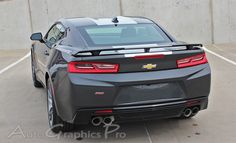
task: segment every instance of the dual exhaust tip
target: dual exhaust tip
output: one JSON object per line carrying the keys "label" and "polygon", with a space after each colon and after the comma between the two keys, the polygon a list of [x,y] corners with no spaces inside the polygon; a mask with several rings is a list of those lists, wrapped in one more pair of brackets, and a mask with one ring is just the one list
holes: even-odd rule
{"label": "dual exhaust tip", "polygon": [[[114,116],[105,116],[107,117],[95,116],[97,117],[93,117],[91,121],[91,122],[93,126],[100,126],[101,124],[108,125],[112,125],[112,124],[115,120]],[[186,118],[188,118],[195,115],[199,112],[200,108],[196,106],[191,108],[186,108],[183,112],[183,116]]]}
{"label": "dual exhaust tip", "polygon": [[186,108],[183,112],[183,116],[186,118],[188,118],[195,115],[199,112],[200,108],[198,107],[195,107],[191,108]]}
{"label": "dual exhaust tip", "polygon": [[97,126],[102,125],[100,124],[108,125],[112,125],[112,124],[115,120],[114,116],[100,117],[102,116],[95,116],[97,117],[93,117],[91,121],[92,125]]}

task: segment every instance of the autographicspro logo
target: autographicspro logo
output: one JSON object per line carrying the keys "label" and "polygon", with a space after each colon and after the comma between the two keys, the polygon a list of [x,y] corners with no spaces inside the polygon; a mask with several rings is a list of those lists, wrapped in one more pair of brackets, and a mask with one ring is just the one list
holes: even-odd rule
{"label": "autographicspro logo", "polygon": [[[11,131],[8,135],[9,140],[15,136],[19,136],[25,139],[32,138],[40,138],[44,136],[51,138],[58,138],[56,139],[65,138],[72,138],[76,140],[79,138],[83,139],[85,138],[96,139],[101,138],[108,139],[112,134],[112,138],[122,139],[126,138],[126,133],[124,132],[119,132],[120,127],[121,129],[120,125],[114,123],[113,116],[111,119],[111,122],[106,122],[106,120],[101,120],[103,121],[99,123],[101,124],[96,124],[96,126],[102,126],[103,129],[104,127],[104,132],[86,131],[82,130],[74,132],[67,132],[63,133],[61,132],[57,134],[55,134],[50,130],[52,129],[48,129],[44,132],[31,131],[29,132],[25,131],[19,124],[12,132]],[[64,125],[60,124],[56,124],[58,125],[53,126],[53,128],[57,127],[61,127]],[[107,121],[109,121],[108,119]]]}

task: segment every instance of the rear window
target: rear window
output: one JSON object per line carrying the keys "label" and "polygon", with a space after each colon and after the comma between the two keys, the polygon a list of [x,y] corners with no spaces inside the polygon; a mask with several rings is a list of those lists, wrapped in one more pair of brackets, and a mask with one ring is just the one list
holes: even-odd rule
{"label": "rear window", "polygon": [[167,36],[157,25],[153,24],[128,24],[126,25],[116,25],[118,26],[113,25],[97,26],[92,26],[78,27],[79,30],[82,34],[88,45],[93,46],[105,46],[120,45],[139,44],[160,43],[164,43],[171,42],[171,41]]}

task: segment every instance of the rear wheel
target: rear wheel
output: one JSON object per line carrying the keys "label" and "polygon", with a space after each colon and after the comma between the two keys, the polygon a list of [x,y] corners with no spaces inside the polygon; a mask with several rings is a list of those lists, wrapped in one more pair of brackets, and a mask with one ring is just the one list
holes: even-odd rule
{"label": "rear wheel", "polygon": [[60,131],[65,132],[70,131],[74,129],[74,125],[66,122],[61,119],[58,115],[56,111],[55,104],[53,98],[54,94],[53,96],[52,88],[50,87],[52,87],[48,79],[47,84],[47,102],[48,118],[49,126],[51,130],[55,133],[59,133]]}
{"label": "rear wheel", "polygon": [[34,86],[38,88],[43,87],[42,85],[37,79],[35,71],[35,65],[34,60],[32,54],[31,55],[31,62],[32,76]]}

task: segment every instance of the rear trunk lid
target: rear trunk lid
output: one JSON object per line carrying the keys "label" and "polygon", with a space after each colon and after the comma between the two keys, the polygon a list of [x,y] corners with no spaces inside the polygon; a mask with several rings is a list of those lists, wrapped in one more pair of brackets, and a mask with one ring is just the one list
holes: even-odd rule
{"label": "rear trunk lid", "polygon": [[[183,68],[184,66],[189,67],[191,62],[195,62],[199,57],[193,59],[188,57],[193,57],[197,55],[201,55],[205,53],[200,47],[190,48],[186,46],[176,46],[178,47],[157,48],[145,50],[145,47],[142,52],[140,49],[119,50],[99,51],[99,54],[87,54],[92,51],[86,51],[81,54],[74,57],[73,62],[75,61],[79,63],[96,63],[94,64],[101,63],[114,64],[119,65],[118,71],[109,73],[90,73],[92,72],[84,73],[70,73],[71,84],[73,82],[73,91],[78,94],[73,95],[79,100],[81,106],[107,107],[117,106],[136,105],[156,103],[169,102],[193,98],[200,96],[205,96],[209,94],[209,66],[205,64],[205,65],[196,66],[189,68]],[[182,63],[181,67],[176,63]],[[83,96],[77,96],[82,92]],[[83,68],[90,68],[88,65]],[[198,60],[196,64],[199,64]]]}

